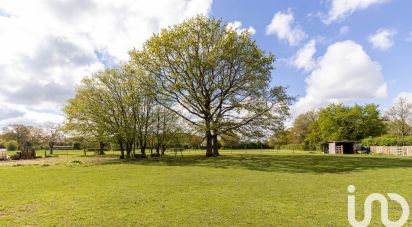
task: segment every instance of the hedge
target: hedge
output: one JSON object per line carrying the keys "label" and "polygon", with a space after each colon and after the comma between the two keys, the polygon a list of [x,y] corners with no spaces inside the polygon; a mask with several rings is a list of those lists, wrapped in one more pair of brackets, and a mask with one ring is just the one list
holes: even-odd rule
{"label": "hedge", "polygon": [[369,146],[397,146],[399,145],[404,146],[408,146],[412,145],[412,136],[408,136],[402,137],[390,135],[386,135],[384,136],[379,137],[367,138],[362,140],[362,145]]}

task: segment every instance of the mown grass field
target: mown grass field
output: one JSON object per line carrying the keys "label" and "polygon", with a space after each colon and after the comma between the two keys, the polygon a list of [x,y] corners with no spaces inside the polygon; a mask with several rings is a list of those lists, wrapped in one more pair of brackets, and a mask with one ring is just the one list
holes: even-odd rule
{"label": "mown grass field", "polygon": [[[199,151],[184,152],[182,157],[169,154],[167,158],[130,161],[119,161],[116,153],[110,152],[104,157],[90,155],[83,157],[83,152],[71,151],[57,151],[55,157],[38,159],[34,161],[0,162],[0,226],[136,226],[140,225],[161,226],[349,226],[347,219],[347,187],[352,184],[356,186],[357,206],[360,220],[363,213],[363,201],[372,192],[386,193],[393,192],[404,196],[412,206],[412,158],[401,157],[366,155],[334,156],[301,152],[256,151],[224,151],[219,158],[204,158]],[[390,217],[394,220],[400,216],[400,208],[391,202],[390,207]],[[375,206],[372,226],[381,226],[378,206]]]}

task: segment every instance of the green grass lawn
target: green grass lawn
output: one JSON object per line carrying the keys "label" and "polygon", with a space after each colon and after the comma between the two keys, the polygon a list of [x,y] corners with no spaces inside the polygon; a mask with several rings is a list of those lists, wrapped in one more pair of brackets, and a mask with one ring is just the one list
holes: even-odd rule
{"label": "green grass lawn", "polygon": [[[63,225],[76,226],[132,226],[145,225],[168,226],[347,226],[347,187],[351,184],[356,186],[357,206],[359,213],[359,220],[363,215],[363,202],[370,193],[376,192],[383,193],[393,192],[404,196],[412,206],[412,158],[368,155],[335,156],[300,152],[256,151],[224,151],[219,158],[204,158],[199,151],[184,152],[182,157],[169,154],[167,158],[132,161],[121,161],[117,159],[117,153],[109,152],[103,158],[91,155],[84,157],[82,152],[74,152],[56,151],[57,157],[45,158],[33,161],[15,162],[0,162],[0,226],[59,226]],[[400,207],[390,203],[390,216],[393,220],[400,216]],[[378,206],[375,205],[372,226],[381,226]]]}

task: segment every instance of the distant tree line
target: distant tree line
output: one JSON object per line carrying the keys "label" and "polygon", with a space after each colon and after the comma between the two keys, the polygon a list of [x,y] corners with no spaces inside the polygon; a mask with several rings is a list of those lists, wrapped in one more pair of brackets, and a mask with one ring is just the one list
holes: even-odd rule
{"label": "distant tree line", "polygon": [[[294,121],[292,127],[286,130],[281,131],[273,135],[269,141],[273,144],[281,145],[285,148],[300,147],[306,150],[311,150],[321,144],[328,141],[345,140],[353,140],[358,141],[365,145],[412,145],[412,105],[407,99],[400,97],[388,110],[383,113],[379,110],[379,106],[374,104],[347,106],[340,104],[332,104],[316,111],[312,111],[299,115]],[[289,147],[284,146],[289,144]]]}
{"label": "distant tree line", "polygon": [[[93,151],[97,154],[104,154],[104,150],[120,150],[120,147],[117,143],[110,141],[101,142],[101,138],[92,136],[86,137],[84,135],[80,136],[71,134],[72,131],[63,124],[48,123],[37,127],[19,124],[12,124],[3,128],[0,134],[0,149],[6,148],[9,151],[22,151],[26,146],[35,150],[47,150],[48,154],[53,155],[55,150],[61,150],[61,149]],[[173,135],[173,140],[168,142],[169,149],[171,147],[191,149],[199,149],[203,147],[203,137],[184,132],[175,132]],[[150,149],[151,153],[155,153],[157,143],[153,143],[154,137],[149,137],[148,142],[148,149]],[[159,133],[156,129],[155,133]]]}
{"label": "distant tree line", "polygon": [[53,149],[57,144],[62,142],[64,138],[64,135],[62,131],[62,126],[58,124],[48,123],[41,127],[37,127],[29,126],[18,124],[13,124],[3,128],[0,137],[0,147],[3,147],[10,151],[14,151],[18,150],[22,151],[26,151],[34,149],[45,149],[46,147],[50,150],[50,154],[53,154]]}

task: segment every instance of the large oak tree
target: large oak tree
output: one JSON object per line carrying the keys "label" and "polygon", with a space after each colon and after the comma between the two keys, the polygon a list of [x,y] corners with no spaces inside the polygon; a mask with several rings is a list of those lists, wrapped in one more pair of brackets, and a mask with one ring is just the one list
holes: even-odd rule
{"label": "large oak tree", "polygon": [[[202,131],[206,138],[207,156],[218,155],[218,137],[227,133],[260,129],[261,130],[270,130],[277,127],[288,113],[288,105],[291,100],[286,94],[285,87],[270,87],[272,69],[275,57],[259,48],[248,32],[236,33],[220,20],[199,16],[164,30],[149,39],[140,51],[134,50],[130,52],[134,66],[141,68],[153,78],[156,82],[152,89],[159,95],[157,101],[189,122],[198,130]],[[172,101],[173,105],[169,105]]]}

